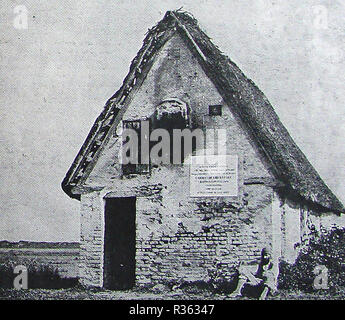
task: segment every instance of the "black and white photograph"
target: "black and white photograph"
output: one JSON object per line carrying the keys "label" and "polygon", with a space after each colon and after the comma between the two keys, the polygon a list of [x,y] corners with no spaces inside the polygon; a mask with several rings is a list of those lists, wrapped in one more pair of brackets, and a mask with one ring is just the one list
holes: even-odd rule
{"label": "black and white photograph", "polygon": [[341,0],[167,0],[67,0],[55,1],[33,0],[2,0],[0,11],[0,300],[126,300],[125,313],[134,319],[143,316],[158,318],[202,315],[214,320],[219,302],[283,300],[345,300],[345,288],[345,2]]}

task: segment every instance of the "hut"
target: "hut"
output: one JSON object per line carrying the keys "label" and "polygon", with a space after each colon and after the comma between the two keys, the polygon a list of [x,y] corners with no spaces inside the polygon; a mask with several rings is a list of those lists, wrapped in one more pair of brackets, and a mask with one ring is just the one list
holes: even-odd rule
{"label": "hut", "polygon": [[[214,45],[189,13],[178,11],[168,11],[160,22],[148,31],[141,48],[131,64],[129,72],[120,88],[108,101],[97,119],[62,183],[63,190],[72,198],[80,200],[81,230],[81,248],[79,265],[80,279],[83,285],[119,289],[162,283],[190,281],[211,281],[217,274],[230,282],[239,263],[255,263],[264,247],[271,251],[274,272],[277,276],[279,260],[293,262],[298,252],[298,245],[305,243],[313,224],[322,224],[324,219],[341,220],[345,208],[324,182],[291,137],[268,100],[255,84],[244,75],[239,68]],[[124,146],[131,138],[124,139],[123,132],[139,133],[135,141],[139,146],[137,150],[131,149],[140,161],[124,162]],[[174,161],[173,154],[184,147],[174,145],[173,133],[180,133],[184,142],[190,138],[193,144],[189,153],[182,152],[181,162]],[[193,137],[194,132],[205,133],[205,138],[199,145]],[[217,162],[216,170],[210,161],[210,157]],[[196,163],[198,159],[208,159],[205,163]],[[151,153],[155,147],[156,162]],[[223,158],[225,167],[217,164]],[[156,146],[165,139],[165,146]]]}

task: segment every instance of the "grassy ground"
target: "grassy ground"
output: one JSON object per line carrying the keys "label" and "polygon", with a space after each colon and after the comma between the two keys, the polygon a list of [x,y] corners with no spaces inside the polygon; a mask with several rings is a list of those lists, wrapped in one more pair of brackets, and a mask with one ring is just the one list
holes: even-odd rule
{"label": "grassy ground", "polygon": [[[157,292],[137,290],[120,291],[100,290],[92,289],[88,290],[79,288],[73,288],[69,289],[59,289],[55,290],[49,289],[30,289],[26,290],[6,289],[0,289],[0,299],[3,300],[212,300],[235,300],[224,294],[216,294],[208,291],[188,292],[182,290],[177,292],[169,291]],[[277,295],[268,297],[267,300],[345,300],[345,294],[330,295],[324,292],[310,294],[294,292],[280,291]],[[236,299],[247,300],[249,298],[241,297]]]}

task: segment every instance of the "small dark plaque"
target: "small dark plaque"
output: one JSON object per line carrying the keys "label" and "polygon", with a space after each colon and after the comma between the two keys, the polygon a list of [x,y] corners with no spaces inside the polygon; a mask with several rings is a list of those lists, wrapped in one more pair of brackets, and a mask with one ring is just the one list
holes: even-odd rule
{"label": "small dark plaque", "polygon": [[222,114],[222,105],[210,105],[209,108],[209,115],[212,116],[221,116]]}

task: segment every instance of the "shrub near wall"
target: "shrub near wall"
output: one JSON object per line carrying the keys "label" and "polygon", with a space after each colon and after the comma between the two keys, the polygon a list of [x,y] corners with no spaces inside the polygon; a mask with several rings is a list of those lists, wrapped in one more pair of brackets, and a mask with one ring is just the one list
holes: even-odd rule
{"label": "shrub near wall", "polygon": [[[329,294],[335,294],[345,291],[345,228],[340,228],[334,227],[330,230],[323,229],[319,232],[313,230],[312,235],[307,246],[301,249],[300,253],[293,265],[283,262],[280,263],[280,272],[278,280],[278,288],[281,289],[309,292],[323,291]],[[313,285],[316,276],[313,271],[317,265],[324,265],[328,270],[328,285],[329,289],[315,289]]]}

